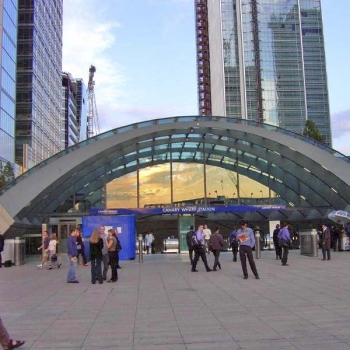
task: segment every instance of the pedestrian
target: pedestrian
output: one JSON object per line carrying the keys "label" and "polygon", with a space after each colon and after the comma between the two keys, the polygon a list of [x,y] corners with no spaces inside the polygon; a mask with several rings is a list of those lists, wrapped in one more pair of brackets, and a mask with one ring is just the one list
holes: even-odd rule
{"label": "pedestrian", "polygon": [[282,266],[289,266],[287,263],[288,258],[289,246],[291,242],[290,234],[289,229],[290,224],[287,222],[282,229],[281,228],[278,235],[279,241],[279,245],[282,250],[282,256],[281,263],[282,261]]}
{"label": "pedestrian", "polygon": [[192,243],[195,239],[196,243],[194,245],[193,243],[194,253],[195,253],[191,271],[194,272],[198,272],[198,270],[196,270],[197,263],[199,259],[200,256],[205,266],[207,272],[213,271],[209,268],[207,261],[207,259],[205,251],[205,241],[203,231],[203,225],[199,225],[195,235],[192,236]]}
{"label": "pedestrian", "polygon": [[105,231],[105,226],[101,225],[100,228],[100,237],[102,238],[103,242],[102,257],[103,263],[103,267],[102,276],[103,280],[106,280],[109,263],[109,255],[108,251],[107,242],[108,235]]}
{"label": "pedestrian", "polygon": [[217,271],[218,266],[220,270],[221,269],[221,265],[219,261],[219,258],[221,250],[224,244],[224,241],[222,236],[219,232],[219,228],[215,226],[215,232],[210,236],[209,247],[211,251],[212,251],[214,256],[214,260],[213,271]]}
{"label": "pedestrian", "polygon": [[2,253],[4,249],[4,237],[1,231],[0,233],[0,269],[2,266]]}
{"label": "pedestrian", "polygon": [[72,228],[71,233],[67,240],[67,252],[70,264],[67,274],[67,283],[79,283],[79,282],[76,278],[77,254],[78,255],[77,247],[76,242],[76,237],[78,233],[77,229],[76,228]]}
{"label": "pedestrian", "polygon": [[49,245],[50,239],[47,231],[44,231],[42,235],[42,242],[41,246],[38,247],[38,251],[41,250],[42,250],[42,257],[41,264],[35,266],[39,267],[37,268],[42,268],[48,259],[49,257]]}
{"label": "pedestrian", "polygon": [[120,234],[117,229],[115,231],[116,235],[115,237],[117,242],[116,243],[116,267],[117,269],[121,269],[122,268],[119,263],[119,251],[120,253],[123,249],[119,239],[118,236]]}
{"label": "pedestrian", "polygon": [[236,235],[237,230],[235,226],[229,235],[228,239],[229,247],[231,247],[232,248],[233,260],[235,263],[237,260],[237,256],[239,244],[237,240]]}
{"label": "pedestrian", "polygon": [[193,255],[194,249],[191,242],[192,238],[192,237],[195,233],[193,225],[192,225],[188,228],[191,229],[187,232],[186,237],[186,241],[189,253],[189,259],[190,257],[191,266],[193,263]]}
{"label": "pedestrian", "polygon": [[239,252],[241,264],[243,272],[243,278],[248,280],[248,273],[247,269],[246,260],[248,257],[249,264],[254,275],[257,280],[259,277],[255,263],[253,257],[252,249],[255,245],[255,239],[254,234],[252,229],[248,227],[248,222],[244,220],[240,222],[241,228],[236,231],[236,237],[240,244],[239,248]]}
{"label": "pedestrian", "polygon": [[81,231],[78,228],[77,230],[78,234],[77,235],[76,240],[78,252],[78,256],[77,257],[79,263],[79,256],[80,254],[83,260],[83,265],[84,267],[88,266],[86,257],[85,252],[85,248],[83,240]]}
{"label": "pedestrian", "polygon": [[323,261],[326,260],[326,256],[327,256],[327,260],[331,260],[330,250],[331,240],[331,236],[330,229],[324,224],[322,224],[322,234],[323,238],[322,245],[322,249]]}
{"label": "pedestrian", "polygon": [[203,231],[205,243],[205,253],[206,251],[209,255],[210,254],[209,243],[211,234],[212,234],[210,229],[209,229],[207,225],[204,225]]}
{"label": "pedestrian", "polygon": [[55,233],[52,233],[50,236],[50,240],[48,249],[49,253],[49,258],[50,264],[48,268],[48,270],[52,270],[55,266],[56,267],[59,269],[61,265],[62,264],[58,262],[57,247],[57,237]]}
{"label": "pedestrian", "polygon": [[339,247],[340,239],[339,240],[341,233],[341,225],[339,221],[338,221],[336,225],[333,226],[332,234],[333,236],[333,246],[334,252],[339,251],[340,251]]}
{"label": "pedestrian", "polygon": [[279,246],[279,243],[278,234],[280,230],[280,225],[278,224],[276,224],[276,226],[273,232],[273,239],[276,255],[276,260],[281,259],[282,257],[282,250]]}
{"label": "pedestrian", "polygon": [[151,251],[151,254],[155,254],[155,238],[153,232],[154,231],[150,231],[148,237],[149,247]]}
{"label": "pedestrian", "polygon": [[144,240],[146,249],[146,254],[149,254],[149,250],[150,246],[149,237],[150,232],[148,232],[145,236]]}
{"label": "pedestrian", "polygon": [[9,350],[21,347],[25,342],[26,341],[18,340],[14,340],[10,339],[10,337],[2,321],[1,316],[0,319],[0,342],[4,350]]}
{"label": "pedestrian", "polygon": [[113,229],[109,229],[108,231],[108,235],[107,244],[109,256],[109,264],[111,268],[111,279],[107,281],[110,282],[116,282],[118,279],[117,265],[116,250],[116,243],[117,245],[116,235],[115,231]]}
{"label": "pedestrian", "polygon": [[102,253],[103,245],[103,239],[100,237],[99,232],[96,228],[92,234],[89,241],[90,243],[90,252],[91,274],[91,284],[95,284],[97,279],[99,281],[99,285],[103,283],[102,272],[102,268],[101,268],[103,257]]}

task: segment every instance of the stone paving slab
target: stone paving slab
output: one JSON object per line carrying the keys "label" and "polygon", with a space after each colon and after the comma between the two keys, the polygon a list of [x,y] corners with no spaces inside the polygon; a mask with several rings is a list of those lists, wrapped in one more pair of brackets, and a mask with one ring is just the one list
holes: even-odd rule
{"label": "stone paving slab", "polygon": [[[38,257],[27,257],[26,265],[0,269],[0,314],[12,338],[27,340],[22,349],[56,349],[73,350],[77,349],[162,350],[239,350],[297,350],[350,349],[350,252],[332,252],[332,261],[321,261],[320,257],[311,258],[301,255],[297,249],[290,252],[288,267],[282,267],[272,251],[263,251],[256,263],[261,280],[255,280],[249,270],[249,280],[243,280],[240,262],[232,262],[232,253],[221,253],[222,270],[207,273],[202,263],[198,265],[199,273],[191,273],[187,254],[146,255],[142,264],[137,261],[121,261],[123,268],[118,271],[120,280],[116,283],[90,284],[90,267],[78,266],[77,273],[80,284],[66,284],[68,262],[64,256],[62,268],[53,270],[37,269]],[[211,253],[208,257],[211,266],[214,260]]]}

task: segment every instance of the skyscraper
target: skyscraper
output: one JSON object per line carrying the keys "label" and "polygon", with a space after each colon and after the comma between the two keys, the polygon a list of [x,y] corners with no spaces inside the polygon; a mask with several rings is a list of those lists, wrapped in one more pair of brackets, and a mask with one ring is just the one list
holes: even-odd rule
{"label": "skyscraper", "polygon": [[86,140],[88,136],[88,119],[87,121],[88,113],[88,102],[87,89],[84,82],[82,78],[77,78],[73,80],[73,81],[76,87],[77,93],[77,119],[79,127],[80,132],[79,135],[79,142]]}
{"label": "skyscraper", "polygon": [[75,84],[73,82],[73,78],[70,73],[62,72],[62,104],[61,127],[61,150],[65,149],[79,142],[79,127],[77,117],[77,93]]}
{"label": "skyscraper", "polygon": [[0,43],[1,55],[0,60],[1,68],[0,75],[1,73],[0,110],[0,165],[1,169],[4,163],[10,162],[14,169],[15,153],[15,113],[16,85],[16,63],[17,41],[17,1],[6,0],[8,1],[0,0],[0,18],[1,28]]}
{"label": "skyscraper", "polygon": [[64,72],[62,74],[62,99],[61,134],[61,148],[62,150],[86,139],[88,134],[87,119],[87,94],[84,82],[82,78],[74,79],[70,73]]}
{"label": "skyscraper", "polygon": [[16,162],[23,166],[24,170],[28,169],[54,154],[60,151],[61,132],[60,128],[61,114],[61,100],[62,42],[62,24],[63,0],[18,0],[18,43],[17,62],[16,123]]}
{"label": "skyscraper", "polygon": [[321,1],[315,0],[195,0],[196,15],[198,85],[199,111],[201,115],[216,115],[249,119],[279,126],[300,133],[304,131],[306,119],[314,122],[323,136],[326,144],[331,145],[331,133],[322,16]]}

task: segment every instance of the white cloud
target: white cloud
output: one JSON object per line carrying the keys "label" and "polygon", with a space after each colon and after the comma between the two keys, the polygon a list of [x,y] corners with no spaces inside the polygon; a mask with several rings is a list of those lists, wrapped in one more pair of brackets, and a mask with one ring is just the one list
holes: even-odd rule
{"label": "white cloud", "polygon": [[[96,72],[94,77],[95,83],[95,95],[99,105],[104,106],[108,105],[111,111],[107,115],[111,114],[113,110],[117,108],[118,104],[118,99],[122,99],[124,95],[123,88],[127,79],[123,71],[123,67],[118,64],[113,58],[111,53],[116,43],[116,39],[117,29],[123,26],[117,21],[108,21],[104,12],[100,10],[96,1],[90,1],[70,0],[69,4],[65,5],[64,10],[63,33],[63,71],[71,73],[74,78],[82,78],[87,86],[89,75],[89,69],[92,64],[96,67]],[[99,114],[99,122],[100,126],[104,125],[106,116],[103,113]],[[79,12],[79,16],[75,15]]]}

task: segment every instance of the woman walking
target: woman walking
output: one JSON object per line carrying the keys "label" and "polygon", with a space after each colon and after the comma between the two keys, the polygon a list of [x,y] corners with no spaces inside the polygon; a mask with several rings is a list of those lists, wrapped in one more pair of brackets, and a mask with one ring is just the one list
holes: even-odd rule
{"label": "woman walking", "polygon": [[50,240],[48,248],[49,252],[49,260],[51,263],[48,268],[49,271],[55,267],[56,267],[59,269],[61,265],[62,264],[58,262],[58,256],[56,252],[57,246],[57,237],[55,233],[52,233],[50,236]]}
{"label": "woman walking", "polygon": [[99,232],[96,228],[92,234],[90,238],[90,249],[91,271],[91,284],[95,284],[97,279],[99,281],[99,285],[103,283],[102,272],[101,263],[102,265],[102,256],[103,242],[102,238],[100,238]]}
{"label": "woman walking", "polygon": [[113,229],[109,229],[108,232],[108,237],[107,244],[109,256],[109,265],[111,266],[111,270],[112,274],[111,279],[107,282],[115,282],[118,280],[117,265],[116,245],[117,245],[116,233]]}

